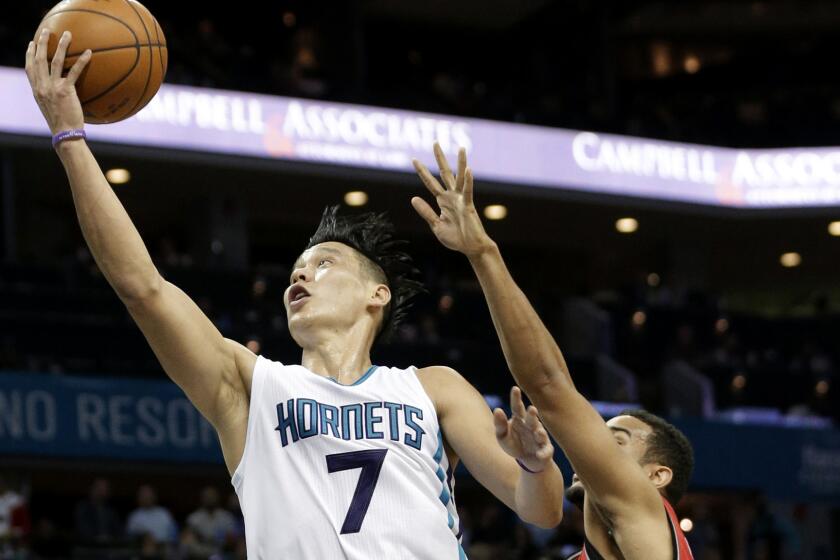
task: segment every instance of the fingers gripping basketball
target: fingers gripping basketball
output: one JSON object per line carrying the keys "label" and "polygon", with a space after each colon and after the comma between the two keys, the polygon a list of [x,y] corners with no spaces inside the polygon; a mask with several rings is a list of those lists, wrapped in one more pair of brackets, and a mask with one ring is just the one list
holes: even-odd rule
{"label": "fingers gripping basketball", "polygon": [[92,50],[92,58],[76,83],[77,92],[84,112],[85,122],[97,124],[116,122],[134,115],[148,103],[158,90],[166,73],[167,63],[167,50],[165,38],[159,24],[146,8],[134,0],[64,0],[47,13],[39,26],[36,37],[46,28],[50,31],[48,56],[51,61],[62,33],[66,30],[72,32],[72,41],[62,66],[66,74],[86,49]]}

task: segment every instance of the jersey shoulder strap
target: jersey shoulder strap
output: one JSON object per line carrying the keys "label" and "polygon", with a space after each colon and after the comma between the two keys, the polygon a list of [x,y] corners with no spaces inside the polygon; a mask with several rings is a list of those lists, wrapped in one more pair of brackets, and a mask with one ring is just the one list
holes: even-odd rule
{"label": "jersey shoulder strap", "polygon": [[[672,550],[672,556],[673,560],[693,560],[693,555],[687,540],[680,527],[678,518],[675,511],[669,502],[663,496],[663,502],[666,512],[666,517],[668,521],[671,534]],[[581,551],[575,555],[570,556],[567,560],[604,560],[601,555],[584,536],[584,545]]]}

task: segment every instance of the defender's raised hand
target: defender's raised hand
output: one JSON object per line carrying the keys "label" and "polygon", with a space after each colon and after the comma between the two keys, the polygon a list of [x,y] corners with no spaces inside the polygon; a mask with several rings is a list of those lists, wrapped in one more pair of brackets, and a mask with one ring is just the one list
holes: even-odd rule
{"label": "defender's raised hand", "polygon": [[434,234],[445,247],[462,253],[468,256],[473,256],[493,247],[494,243],[486,233],[473,203],[473,179],[471,171],[466,162],[466,153],[463,148],[459,149],[457,175],[453,174],[439,144],[435,142],[434,151],[439,168],[442,184],[438,182],[425,166],[417,160],[412,161],[420,178],[434,197],[441,213],[437,214],[426,201],[419,197],[412,197],[412,205],[421,217],[428,223]]}
{"label": "defender's raised hand", "polygon": [[76,92],[75,84],[91,57],[91,51],[87,50],[81,54],[65,76],[64,69],[66,54],[72,38],[70,32],[64,32],[60,38],[56,51],[51,62],[47,61],[50,32],[45,29],[35,40],[30,42],[27,49],[25,69],[35,98],[53,134],[66,130],[81,129],[85,123],[82,108]]}
{"label": "defender's raised hand", "polygon": [[532,405],[526,409],[522,397],[521,390],[514,385],[510,394],[511,417],[508,419],[503,410],[498,408],[494,410],[494,421],[498,441],[506,453],[515,458],[531,472],[542,472],[553,460],[554,448],[545,429],[540,421],[537,409]]}

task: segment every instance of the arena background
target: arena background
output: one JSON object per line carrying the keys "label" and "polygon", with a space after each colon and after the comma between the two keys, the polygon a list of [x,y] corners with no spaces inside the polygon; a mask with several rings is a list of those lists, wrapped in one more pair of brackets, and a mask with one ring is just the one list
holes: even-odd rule
{"label": "arena background", "polygon": [[[389,212],[416,257],[428,289],[395,339],[375,351],[374,362],[400,365],[442,363],[458,369],[495,404],[512,385],[479,289],[465,260],[441,248],[409,206],[410,196],[424,193],[408,162],[416,155],[430,163],[431,142],[439,137],[450,154],[466,143],[477,180],[477,199],[505,217],[486,221],[516,276],[567,354],[576,383],[606,416],[632,403],[667,416],[689,433],[698,457],[691,493],[677,507],[697,559],[840,559],[840,411],[837,342],[840,338],[840,209],[840,85],[835,57],[840,43],[840,5],[817,1],[684,2],[515,0],[287,2],[216,6],[146,0],[167,35],[170,52],[166,85],[145,111],[126,123],[88,128],[98,159],[109,176],[164,274],[194,298],[225,334],[274,359],[295,363],[300,354],[288,334],[281,299],[291,265],[327,204]],[[239,512],[211,430],[162,371],[140,334],[93,264],[77,226],[68,186],[22,72],[24,48],[51,2],[29,1],[6,4],[0,24],[0,239],[0,558],[244,558]],[[561,528],[544,532],[524,525],[462,472],[457,491],[470,558],[563,558],[581,544],[581,519],[570,505]],[[143,485],[150,485],[178,526],[167,543],[131,535],[126,525]],[[191,513],[213,510],[213,487],[232,530],[203,542]]]}

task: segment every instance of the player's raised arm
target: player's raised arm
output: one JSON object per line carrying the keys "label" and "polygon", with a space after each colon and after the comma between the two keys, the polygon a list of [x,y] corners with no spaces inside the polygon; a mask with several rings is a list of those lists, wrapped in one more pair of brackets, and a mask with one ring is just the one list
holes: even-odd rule
{"label": "player's raised arm", "polygon": [[645,480],[643,471],[631,463],[632,459],[620,450],[613,435],[597,412],[575,387],[559,347],[508,270],[495,243],[486,233],[473,203],[473,180],[463,149],[459,154],[457,175],[452,173],[440,148],[437,144],[435,152],[440,169],[441,183],[421,164],[415,161],[415,166],[422,181],[433,195],[440,210],[438,214],[423,198],[413,197],[412,204],[442,244],[467,256],[482,286],[508,365],[518,384],[539,409],[545,426],[558,442],[603,513],[629,520],[623,527],[653,521],[662,524],[662,502],[654,486]]}
{"label": "player's raised arm", "polygon": [[[73,139],[57,143],[56,149],[69,179],[77,215],[84,237],[101,271],[136,321],[168,375],[182,388],[200,411],[218,429],[228,467],[234,469],[244,446],[244,426],[247,421],[248,382],[255,358],[247,349],[224,338],[190,298],[160,275],[131,220],[105,178],[93,155],[83,139]],[[90,50],[83,53],[66,75],[62,76],[64,60],[71,38],[69,33],[63,34],[51,63],[47,61],[48,33],[44,33],[29,44],[26,54],[26,71],[36,100],[53,134],[82,129],[84,124],[82,109],[74,85],[90,58]]]}

